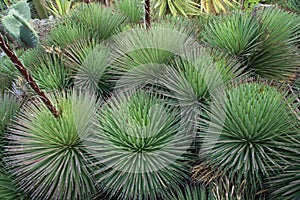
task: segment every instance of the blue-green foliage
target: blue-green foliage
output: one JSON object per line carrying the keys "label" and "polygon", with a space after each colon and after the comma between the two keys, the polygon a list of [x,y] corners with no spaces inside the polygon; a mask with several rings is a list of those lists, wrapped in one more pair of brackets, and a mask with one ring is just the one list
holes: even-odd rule
{"label": "blue-green foliage", "polygon": [[30,24],[31,15],[30,10],[29,4],[25,1],[20,1],[10,7],[9,8],[8,14],[2,18],[2,23],[5,29],[22,45],[26,47],[34,47],[37,45],[38,41],[38,37],[36,33]]}

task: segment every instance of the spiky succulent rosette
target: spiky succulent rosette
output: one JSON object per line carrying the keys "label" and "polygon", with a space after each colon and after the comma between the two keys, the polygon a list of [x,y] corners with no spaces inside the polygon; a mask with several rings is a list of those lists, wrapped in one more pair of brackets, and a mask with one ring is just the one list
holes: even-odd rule
{"label": "spiky succulent rosette", "polygon": [[[262,181],[276,170],[278,171],[289,164],[290,158],[294,153],[296,145],[298,131],[296,127],[300,127],[295,123],[299,123],[295,118],[290,106],[291,102],[291,98],[285,97],[285,93],[280,91],[276,88],[263,83],[242,83],[233,87],[226,91],[225,101],[224,105],[216,105],[214,111],[211,111],[212,117],[208,127],[202,135],[204,139],[203,143],[201,156],[214,166],[225,173],[229,173],[230,178],[236,180],[241,184],[244,180],[247,186],[246,190],[248,191]],[[219,118],[225,117],[224,124],[219,122]]]}
{"label": "spiky succulent rosette", "polygon": [[295,14],[287,12],[277,8],[267,8],[257,10],[256,13],[238,12],[234,12],[223,17],[220,17],[208,22],[203,32],[203,39],[211,46],[225,51],[242,61],[244,65],[247,65],[246,71],[253,73],[253,75],[271,79],[281,80],[283,79],[287,80],[291,74],[293,74],[298,70],[299,62],[299,58],[297,46],[299,42],[299,17]]}
{"label": "spiky succulent rosette", "polygon": [[113,77],[117,82],[116,88],[138,87],[145,84],[152,83],[158,80],[165,68],[165,64],[168,64],[177,55],[181,55],[187,48],[200,46],[199,45],[193,36],[193,32],[191,30],[187,30],[182,26],[171,25],[170,23],[163,25],[155,25],[149,30],[142,28],[136,28],[116,35],[111,38],[112,42],[110,46],[111,50],[111,64],[112,66],[111,73],[115,76]]}
{"label": "spiky succulent rosette", "polygon": [[95,112],[94,108],[95,102],[93,97],[82,93],[75,92],[71,94],[61,95],[56,97],[57,105],[61,114],[59,118],[55,118],[46,107],[39,103],[27,105],[14,120],[14,125],[8,129],[8,144],[6,148],[6,165],[11,173],[16,177],[15,180],[21,190],[30,195],[31,199],[87,199],[94,190],[94,184],[93,179],[90,175],[90,170],[87,166],[89,162],[89,157],[81,140],[87,134],[92,130],[91,121]]}
{"label": "spiky succulent rosette", "polygon": [[110,194],[109,198],[114,199],[156,199],[173,186],[179,187],[187,177],[188,170],[186,149],[189,147],[192,137],[189,133],[189,123],[181,121],[181,117],[180,110],[174,107],[168,106],[159,96],[143,91],[117,93],[109,100],[102,107],[98,117],[98,127],[94,134],[90,135],[86,140],[89,151],[93,156],[97,158],[98,164],[103,166],[94,172],[98,183],[102,185]]}
{"label": "spiky succulent rosette", "polygon": [[169,96],[179,101],[181,105],[189,106],[194,105],[201,107],[206,107],[209,103],[210,95],[218,90],[223,89],[223,91],[228,82],[240,76],[241,74],[240,64],[236,60],[221,52],[208,48],[200,47],[187,51],[182,54],[181,58],[177,59],[165,68],[159,81],[161,85],[168,89],[168,91],[164,92],[166,96]]}

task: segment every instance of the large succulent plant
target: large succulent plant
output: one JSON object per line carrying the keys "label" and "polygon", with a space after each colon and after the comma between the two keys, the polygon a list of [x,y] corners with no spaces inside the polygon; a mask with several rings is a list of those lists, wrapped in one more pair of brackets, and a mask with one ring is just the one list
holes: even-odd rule
{"label": "large succulent plant", "polygon": [[93,179],[89,172],[91,172],[88,166],[89,160],[89,156],[86,152],[82,142],[82,137],[89,133],[91,127],[90,124],[93,117],[95,102],[91,96],[74,92],[75,93],[62,96],[57,95],[57,105],[60,109],[61,114],[59,118],[55,118],[48,110],[46,106],[38,104],[38,108],[33,101],[23,108],[8,131],[8,144],[6,150],[5,162],[10,173],[15,177],[15,181],[20,189],[29,195],[33,199],[84,199],[89,198],[95,189]]}
{"label": "large succulent plant", "polygon": [[197,46],[198,44],[192,36],[192,30],[186,30],[183,26],[179,27],[169,24],[164,25],[155,25],[149,30],[138,28],[131,30],[113,37],[113,42],[110,47],[112,52],[112,68],[111,72],[115,77],[113,78],[118,79],[118,87],[127,87],[138,86],[152,82],[159,79],[165,67],[165,64],[169,63],[175,56],[181,54],[187,46]]}
{"label": "large succulent plant", "polygon": [[[290,107],[292,99],[290,98],[285,99],[285,93],[281,92],[276,88],[262,83],[243,83],[233,87],[226,92],[225,103],[221,105],[216,104],[215,110],[211,111],[211,120],[209,123],[209,127],[202,136],[204,138],[201,157],[224,173],[228,173],[230,180],[234,180],[241,184],[244,180],[247,187],[245,190],[249,193],[254,194],[259,191],[251,191],[251,188],[256,188],[257,185],[263,187],[264,178],[270,177],[274,171],[278,171],[289,164],[290,158],[294,153],[299,132],[296,127],[300,127],[293,112]],[[222,121],[223,117],[225,117],[224,124]]]}
{"label": "large succulent plant", "polygon": [[177,187],[183,184],[188,172],[188,166],[185,162],[187,159],[185,150],[190,144],[190,136],[185,132],[187,128],[185,124],[180,125],[180,114],[177,109],[167,105],[159,97],[148,92],[138,91],[132,92],[118,93],[105,103],[102,107],[98,117],[99,123],[97,130],[86,140],[89,151],[97,158],[97,163],[101,166],[99,170],[94,171],[97,181],[109,194],[107,198],[116,199],[156,199],[164,193],[174,186]]}
{"label": "large succulent plant", "polygon": [[247,68],[247,70],[259,76],[271,79],[287,79],[289,75],[294,73],[297,69],[299,64],[299,57],[296,46],[299,41],[299,16],[274,8],[260,10],[255,13],[234,13],[224,17],[217,18],[207,25],[203,34],[204,40],[212,46],[223,50],[240,59]]}
{"label": "large succulent plant", "polygon": [[113,12],[110,8],[104,7],[100,4],[92,4],[90,5],[84,5],[80,6],[76,11],[71,13],[69,18],[67,18],[69,24],[73,24],[74,28],[82,28],[85,32],[87,37],[93,38],[93,37],[101,41],[107,39],[119,30],[121,26],[125,19],[125,17]]}
{"label": "large succulent plant", "polygon": [[100,4],[92,4],[90,5],[81,5],[76,9],[70,13],[70,16],[63,18],[57,26],[57,27],[52,30],[47,38],[47,45],[57,45],[63,49],[69,45],[70,45],[78,40],[85,40],[86,43],[93,38],[97,41],[102,41],[109,38],[114,34],[117,33],[125,19],[125,18],[118,13],[114,13],[110,8],[104,7]]}

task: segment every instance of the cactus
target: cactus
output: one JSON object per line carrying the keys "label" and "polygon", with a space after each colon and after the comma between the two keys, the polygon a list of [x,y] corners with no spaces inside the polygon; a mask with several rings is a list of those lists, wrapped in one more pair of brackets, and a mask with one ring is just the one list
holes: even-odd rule
{"label": "cactus", "polygon": [[30,24],[31,16],[29,4],[24,1],[19,1],[19,2],[15,4],[10,7],[7,15],[2,18],[2,23],[5,29],[22,45],[26,47],[34,47],[36,46],[38,42],[38,38],[37,34],[34,30]]}

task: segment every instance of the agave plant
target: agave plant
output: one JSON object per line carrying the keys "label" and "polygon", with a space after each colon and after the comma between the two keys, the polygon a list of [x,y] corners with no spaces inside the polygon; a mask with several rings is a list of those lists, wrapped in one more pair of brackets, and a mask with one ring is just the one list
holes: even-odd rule
{"label": "agave plant", "polygon": [[75,40],[75,41],[71,43],[66,46],[65,47],[63,51],[64,57],[63,61],[66,66],[72,69],[77,69],[82,65],[84,61],[91,52],[99,45],[97,41],[93,39],[87,39],[83,38],[81,39]]}
{"label": "agave plant", "polygon": [[[246,194],[250,194],[254,195],[262,189],[264,178],[269,177],[274,171],[279,170],[288,165],[290,158],[294,153],[294,149],[297,144],[297,138],[299,133],[297,129],[299,121],[295,120],[294,114],[291,110],[290,106],[292,102],[291,97],[286,100],[285,93],[281,92],[276,88],[263,83],[242,83],[227,90],[224,105],[216,104],[214,110],[211,110],[211,120],[209,123],[209,128],[204,131],[206,127],[202,127],[202,136],[204,139],[201,152],[201,157],[205,159],[208,163],[229,176],[229,180],[234,180],[238,184],[242,184],[244,181]],[[224,116],[226,120],[222,120]]]}
{"label": "agave plant", "polygon": [[63,49],[69,45],[79,40],[81,40],[87,38],[87,34],[86,33],[83,29],[78,27],[74,27],[74,25],[70,23],[63,24],[64,20],[60,25],[60,23],[55,27],[54,27],[46,38],[45,43],[45,49],[51,52],[61,52],[61,49]]}
{"label": "agave plant", "polygon": [[40,87],[42,89],[46,91],[53,91],[67,89],[70,85],[70,70],[65,67],[60,56],[54,53],[45,53],[40,49],[36,48],[36,49],[26,51],[21,57],[23,61],[25,66],[30,70],[32,75]]}
{"label": "agave plant", "polygon": [[111,62],[110,60],[109,49],[104,45],[97,44],[96,40],[90,40],[82,39],[74,42],[66,47],[63,51],[63,61],[64,65],[68,68],[72,77],[74,81],[74,87],[83,89],[81,88],[87,89],[94,92],[98,92],[101,96],[109,93],[111,83],[107,81],[110,77],[110,76],[107,72]]}
{"label": "agave plant", "polygon": [[56,17],[62,17],[66,15],[68,15],[71,10],[72,2],[72,0],[57,0],[53,1],[49,0],[47,0],[42,3],[44,4],[43,6]]}
{"label": "agave plant", "polygon": [[97,181],[109,194],[106,198],[115,199],[156,199],[171,188],[181,186],[187,178],[188,168],[186,161],[188,156],[185,150],[190,144],[190,139],[187,133],[185,124],[180,125],[180,113],[178,109],[165,104],[164,100],[159,98],[159,96],[141,90],[139,91],[121,92],[117,93],[102,106],[98,118],[98,127],[94,134],[90,135],[86,141],[89,151],[97,160],[96,164],[101,166],[98,170],[94,171]]}
{"label": "agave plant", "polygon": [[[253,67],[253,71],[257,74],[264,77],[271,78],[281,78],[285,79],[293,74],[297,73],[300,60],[297,46],[300,41],[300,33],[299,16],[295,14],[289,13],[279,9],[274,8],[262,10],[259,14],[260,21],[263,22],[261,25],[262,38],[260,40],[260,44],[258,48],[258,53],[255,54],[252,59]],[[280,73],[282,74],[280,77]]]}
{"label": "agave plant", "polygon": [[75,87],[87,90],[89,90],[92,92],[97,92],[101,95],[103,96],[106,94],[110,93],[110,84],[107,80],[111,77],[108,74],[107,69],[109,65],[110,62],[108,49],[102,46],[97,46],[91,51],[83,61],[82,65],[81,65],[76,69],[76,74],[74,77],[74,83]]}
{"label": "agave plant", "polygon": [[[127,32],[117,35],[113,38],[113,42],[110,47],[112,58],[112,69],[111,73],[115,75],[117,80],[122,76],[118,83],[119,87],[137,86],[156,80],[160,77],[165,65],[173,59],[177,55],[184,51],[185,48],[189,46],[196,46],[198,45],[192,35],[192,31],[183,29],[185,27],[178,27],[167,24],[168,25],[153,26],[149,31],[142,28],[137,28]],[[175,44],[174,41],[178,41]]]}
{"label": "agave plant", "polygon": [[93,96],[87,95],[82,93],[74,92],[72,94],[64,95],[56,95],[56,101],[61,113],[59,118],[55,118],[44,104],[31,102],[24,107],[14,121],[13,125],[9,128],[7,137],[8,143],[6,149],[5,163],[9,171],[15,178],[15,182],[21,190],[33,199],[88,199],[95,189],[93,179],[90,174],[91,170],[88,166],[90,156],[86,153],[85,148],[82,142],[82,138],[91,131],[91,122],[93,118],[95,102]]}
{"label": "agave plant", "polygon": [[295,73],[299,64],[299,58],[296,45],[299,41],[299,26],[298,22],[299,18],[296,15],[274,8],[260,10],[257,15],[249,13],[236,13],[229,15],[224,18],[217,18],[207,25],[203,34],[204,40],[212,46],[228,52],[242,61],[247,67],[247,69],[255,74],[266,78],[275,79],[286,79],[291,74]]}
{"label": "agave plant", "polygon": [[[201,48],[188,51],[180,58],[171,63],[166,68],[159,79],[158,84],[165,88],[165,90],[161,92],[166,96],[171,97],[178,104],[188,112],[188,117],[195,117],[209,107],[211,100],[210,96],[226,88],[228,82],[240,76],[241,72],[239,62],[226,55],[216,51],[212,51],[208,48],[199,47]],[[206,113],[204,112],[202,116]]]}
{"label": "agave plant", "polygon": [[213,46],[216,46],[227,51],[231,54],[236,56],[240,56],[242,57],[250,54],[257,45],[257,41],[260,35],[259,30],[259,26],[258,22],[251,14],[247,13],[235,13],[224,17],[216,18],[208,23],[203,34],[204,40]]}
{"label": "agave plant", "polygon": [[66,19],[68,23],[72,24],[75,28],[79,28],[85,31],[86,35],[90,38],[95,38],[101,41],[107,39],[119,30],[121,26],[125,19],[126,18],[117,13],[113,12],[110,8],[104,7],[100,4],[90,4],[88,5],[84,5],[78,6],[78,8],[71,13],[70,12],[70,17]]}
{"label": "agave plant", "polygon": [[125,18],[118,13],[114,13],[110,8],[101,6],[101,4],[92,4],[90,5],[80,5],[70,12],[70,16],[64,18],[58,23],[57,27],[52,30],[46,40],[47,47],[58,46],[62,49],[75,42],[78,40],[83,40],[88,41],[93,39],[97,41],[101,41],[107,39],[119,30]]}

